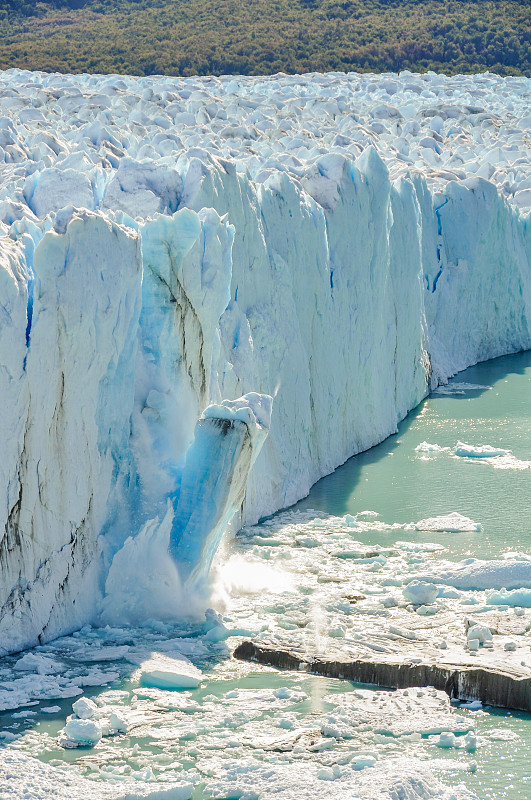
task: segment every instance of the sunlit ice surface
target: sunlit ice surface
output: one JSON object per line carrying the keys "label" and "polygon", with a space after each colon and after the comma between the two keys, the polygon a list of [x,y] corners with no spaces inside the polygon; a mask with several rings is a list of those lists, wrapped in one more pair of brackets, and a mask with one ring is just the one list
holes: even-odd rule
{"label": "sunlit ice surface", "polygon": [[[322,797],[332,790],[339,797],[392,797],[398,786],[407,787],[412,798],[445,797],[520,800],[529,796],[528,752],[531,724],[528,715],[450,703],[444,694],[424,688],[393,693],[301,673],[284,673],[229,658],[240,637],[267,636],[273,641],[293,643],[307,653],[348,650],[349,643],[380,647],[392,624],[416,631],[419,638],[429,636],[424,626],[440,619],[437,636],[456,649],[463,646],[462,614],[493,608],[493,589],[453,588],[451,566],[462,558],[484,560],[505,580],[508,564],[517,564],[517,580],[523,585],[530,579],[531,559],[525,516],[531,471],[520,466],[529,460],[531,354],[525,353],[470,368],[433,395],[405,420],[396,436],[354,459],[318,484],[298,506],[239,533],[225,544],[216,566],[215,595],[218,611],[207,614],[206,622],[173,625],[152,620],[139,628],[87,628],[29,652],[2,659],[0,670],[1,773],[8,798],[19,798],[30,785],[40,797],[261,797]],[[435,601],[437,613],[424,618],[404,607],[403,591],[411,576],[445,572],[451,577]],[[103,733],[94,746],[66,746],[64,729],[74,701],[83,696],[95,700],[93,720]],[[176,684],[182,679],[178,665],[188,660],[201,672],[198,688],[165,689],[154,686],[145,663],[154,656],[174,659]],[[500,469],[497,456],[456,456],[457,442],[511,453],[518,466]],[[522,659],[521,643],[530,664],[528,633],[506,657]],[[518,603],[531,602],[531,583],[518,595]],[[516,606],[524,627],[531,610]],[[499,611],[512,621],[516,609],[509,605]]]}

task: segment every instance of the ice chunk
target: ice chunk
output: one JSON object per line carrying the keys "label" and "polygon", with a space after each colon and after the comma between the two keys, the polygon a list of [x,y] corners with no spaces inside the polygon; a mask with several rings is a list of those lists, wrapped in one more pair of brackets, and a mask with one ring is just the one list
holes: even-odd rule
{"label": "ice chunk", "polygon": [[[477,745],[477,739],[475,733],[472,731],[470,731],[465,735],[463,744],[466,751],[472,753],[476,751]],[[467,707],[470,708],[473,703],[477,703],[479,701],[472,701]],[[465,707],[463,705],[460,707]],[[479,705],[481,706],[481,702]],[[473,707],[476,708],[476,706]]]}
{"label": "ice chunk", "polygon": [[324,767],[317,771],[317,778],[321,780],[328,781],[332,781],[337,779],[342,776],[342,771],[339,765],[334,765],[334,768]]}
{"label": "ice chunk", "polygon": [[443,447],[435,443],[431,444],[425,441],[424,441],[415,447],[415,451],[423,453],[438,452],[444,452],[450,448]]}
{"label": "ice chunk", "polygon": [[477,445],[477,446],[465,444],[461,442],[458,442],[455,448],[455,454],[462,457],[481,458],[492,458],[507,455],[509,451],[501,448],[496,448],[490,445]]}
{"label": "ice chunk", "polygon": [[60,742],[63,747],[71,748],[84,746],[91,747],[95,745],[102,737],[102,730],[100,724],[94,720],[90,719],[85,719],[71,718],[60,733]]}
{"label": "ice chunk", "polygon": [[194,441],[188,453],[178,496],[170,537],[170,551],[184,580],[194,584],[207,576],[224,529],[243,500],[247,476],[268,434],[271,417],[272,400],[270,396],[251,393],[235,401],[207,407],[197,425]]}
{"label": "ice chunk", "polygon": [[487,593],[486,602],[491,605],[503,605],[515,607],[515,613],[518,611],[519,616],[524,613],[517,610],[520,608],[531,608],[531,588],[527,588],[515,589],[509,592],[504,586],[498,591],[492,591]]}
{"label": "ice chunk", "polygon": [[439,735],[438,743],[437,741],[437,746],[443,748],[452,748],[457,746],[456,737],[452,732],[444,732]]}
{"label": "ice chunk", "polygon": [[461,532],[480,532],[482,528],[481,524],[474,521],[456,512],[445,515],[423,519],[416,523],[414,527],[418,530],[423,531],[437,531],[454,533]]}
{"label": "ice chunk", "polygon": [[352,768],[357,771],[365,768],[366,767],[374,767],[378,761],[378,757],[376,754],[362,753],[358,753],[353,755],[352,762]]}
{"label": "ice chunk", "polygon": [[173,690],[196,688],[201,684],[202,673],[187,659],[181,655],[168,655],[160,653],[152,653],[150,657],[140,662],[141,673],[140,678],[141,684],[148,687]]}
{"label": "ice chunk", "polygon": [[472,640],[477,640],[479,643],[481,645],[492,642],[492,634],[490,630],[487,626],[483,626],[478,624],[470,627],[467,631],[467,638],[469,645]]}
{"label": "ice chunk", "polygon": [[94,715],[97,710],[96,704],[90,699],[85,697],[81,697],[72,706],[75,716],[80,719],[91,719]]}
{"label": "ice chunk", "polygon": [[126,733],[128,729],[128,723],[123,713],[115,711],[110,714],[109,719],[109,723],[112,733]]}
{"label": "ice chunk", "polygon": [[423,581],[413,580],[403,589],[403,593],[406,600],[415,604],[421,605],[433,603],[437,597],[439,591],[437,585]]}
{"label": "ice chunk", "polygon": [[63,671],[64,666],[45,656],[36,653],[28,652],[17,661],[14,666],[14,670],[21,671],[35,672],[41,675],[57,674]]}

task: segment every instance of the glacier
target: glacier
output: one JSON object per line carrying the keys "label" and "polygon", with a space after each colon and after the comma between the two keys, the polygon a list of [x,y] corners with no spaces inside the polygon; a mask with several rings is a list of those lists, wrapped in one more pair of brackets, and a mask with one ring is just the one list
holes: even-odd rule
{"label": "glacier", "polygon": [[192,78],[51,75],[10,70],[0,73],[0,370],[2,457],[0,473],[0,656],[40,643],[95,621],[178,615],[197,592],[208,603],[208,570],[227,524],[236,529],[297,501],[319,479],[351,456],[383,440],[428,391],[477,361],[531,347],[531,172],[528,139],[530,79],[494,76],[354,75]]}

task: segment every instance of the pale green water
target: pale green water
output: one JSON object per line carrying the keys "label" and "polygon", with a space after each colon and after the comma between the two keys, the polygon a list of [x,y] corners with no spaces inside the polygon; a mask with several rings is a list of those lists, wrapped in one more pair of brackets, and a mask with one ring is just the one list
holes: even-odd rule
{"label": "pale green water", "polygon": [[[450,384],[463,383],[482,385],[486,388],[448,395],[434,394],[413,411],[399,427],[399,433],[367,452],[355,457],[313,487],[308,497],[298,504],[297,508],[312,508],[336,515],[353,514],[368,509],[376,511],[384,522],[406,522],[456,511],[482,524],[482,533],[437,534],[408,531],[407,538],[439,542],[449,548],[449,556],[495,558],[512,549],[531,553],[531,522],[530,518],[531,470],[496,469],[478,459],[457,459],[446,453],[430,454],[429,460],[422,460],[414,448],[424,441],[453,449],[458,441],[473,445],[488,444],[510,450],[521,461],[531,460],[531,351],[477,365],[459,374]],[[477,750],[478,773],[474,776],[463,775],[463,780],[484,800],[529,800],[531,796],[531,716],[497,710],[477,717],[477,735],[496,729],[518,734],[514,741],[491,743]],[[382,543],[382,533],[359,533],[359,540],[368,543]],[[404,538],[404,530],[387,533],[386,542]]]}
{"label": "pale green water", "polygon": [[[451,554],[459,556],[494,557],[509,550],[529,550],[531,546],[531,529],[529,501],[531,486],[531,469],[496,469],[478,459],[453,459],[449,453],[430,454],[429,460],[422,460],[414,448],[424,441],[453,449],[458,441],[473,445],[488,444],[510,450],[517,459],[531,461],[531,351],[480,364],[459,374],[450,384],[463,383],[482,385],[486,388],[450,395],[432,394],[399,425],[399,433],[372,449],[351,459],[334,473],[318,482],[297,508],[312,508],[340,516],[346,513],[354,514],[366,509],[377,511],[384,522],[409,522],[455,511],[483,524],[483,533],[429,534],[429,541],[437,541],[449,547]],[[360,534],[362,541],[381,541],[381,534]],[[404,538],[404,531],[398,531],[395,538]],[[426,534],[417,534],[418,538],[426,540]]]}

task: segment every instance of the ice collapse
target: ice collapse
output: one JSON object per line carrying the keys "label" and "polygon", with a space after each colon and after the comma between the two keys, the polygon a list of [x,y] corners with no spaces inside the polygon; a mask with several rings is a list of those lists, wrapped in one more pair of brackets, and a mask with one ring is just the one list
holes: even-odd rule
{"label": "ice collapse", "polygon": [[50,638],[129,605],[141,576],[151,609],[138,600],[136,618],[165,605],[155,595],[158,584],[202,587],[223,530],[234,513],[236,528],[304,497],[311,485],[350,456],[383,440],[432,387],[477,361],[530,347],[531,279],[531,171],[528,142],[530,79],[475,76],[329,74],[262,78],[145,78],[53,75],[10,70],[0,74],[0,292],[0,370],[2,458],[0,468],[0,655]]}

